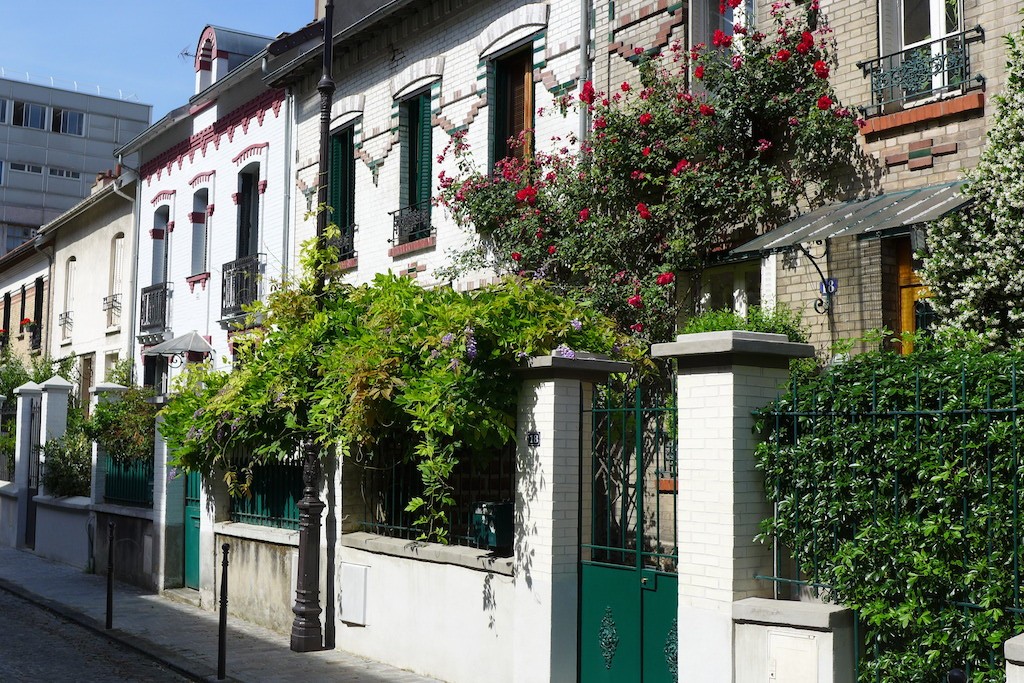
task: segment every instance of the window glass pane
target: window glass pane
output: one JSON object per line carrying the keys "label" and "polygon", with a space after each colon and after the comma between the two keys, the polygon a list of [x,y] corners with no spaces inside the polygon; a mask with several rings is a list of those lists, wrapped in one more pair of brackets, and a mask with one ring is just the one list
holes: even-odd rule
{"label": "window glass pane", "polygon": [[902,16],[903,32],[903,45],[906,46],[930,39],[932,35],[931,25],[930,2],[944,0],[904,0]]}
{"label": "window glass pane", "polygon": [[7,123],[7,100],[0,99],[0,123]]}
{"label": "window glass pane", "polygon": [[940,0],[944,3],[946,31],[947,34],[960,31],[960,19],[959,0]]}

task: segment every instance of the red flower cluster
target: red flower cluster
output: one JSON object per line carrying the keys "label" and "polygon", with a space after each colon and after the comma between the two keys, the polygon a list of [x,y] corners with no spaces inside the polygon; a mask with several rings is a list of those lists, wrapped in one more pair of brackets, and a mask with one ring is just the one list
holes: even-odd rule
{"label": "red flower cluster", "polygon": [[512,252],[511,255],[512,260],[518,262],[520,261],[522,257],[521,253],[517,252]]}
{"label": "red flower cluster", "polygon": [[715,47],[729,47],[732,42],[732,36],[727,34],[720,29],[716,29],[712,37],[712,45]]}
{"label": "red flower cluster", "polygon": [[629,92],[631,88],[630,84],[627,82],[623,82],[620,87],[623,92]]}
{"label": "red flower cluster", "polygon": [[681,172],[690,166],[690,162],[685,159],[679,161],[671,172],[673,176],[678,176],[680,172]]}
{"label": "red flower cluster", "polygon": [[643,308],[644,304],[641,295],[635,294],[627,299],[628,305],[635,308]]}
{"label": "red flower cluster", "polygon": [[588,208],[583,208],[579,213],[579,222],[584,222],[589,219],[589,213],[590,213]]}
{"label": "red flower cluster", "polygon": [[554,255],[556,253],[557,249],[555,245],[550,245],[548,248],[548,252],[550,255]]}
{"label": "red flower cluster", "polygon": [[631,330],[636,333],[638,333],[642,332],[644,328],[643,324],[638,322],[630,326],[630,330]]}
{"label": "red flower cluster", "polygon": [[826,95],[822,95],[817,101],[817,105],[818,109],[822,110],[826,110],[830,109],[833,103],[830,97]]}
{"label": "red flower cluster", "polygon": [[648,112],[644,112],[646,113],[641,114],[638,120],[639,124],[645,126],[650,124],[653,120],[653,116]]}
{"label": "red flower cluster", "polygon": [[810,32],[804,31],[801,35],[801,41],[796,47],[797,52],[802,55],[806,55],[813,48],[814,42],[813,36]]}
{"label": "red flower cluster", "polygon": [[714,107],[705,103],[700,105],[699,110],[700,114],[704,116],[713,116],[715,112]]}
{"label": "red flower cluster", "polygon": [[642,219],[649,219],[653,216],[649,209],[645,203],[641,202],[636,205],[637,211]]}
{"label": "red flower cluster", "polygon": [[595,91],[592,82],[588,80],[584,83],[579,96],[579,99],[586,104],[593,104],[595,97]]}
{"label": "red flower cluster", "polygon": [[670,284],[674,282],[675,278],[674,272],[668,271],[658,275],[655,282],[659,285],[666,285]]}
{"label": "red flower cluster", "polygon": [[641,152],[643,156],[649,156],[651,152],[651,148],[650,146],[646,146],[642,148]]}
{"label": "red flower cluster", "polygon": [[20,322],[21,325],[24,326],[28,325],[32,323],[31,319],[27,317],[24,317]]}
{"label": "red flower cluster", "polygon": [[521,202],[525,202],[533,206],[536,203],[537,191],[535,187],[530,185],[519,190],[516,194],[517,201]]}
{"label": "red flower cluster", "polygon": [[783,63],[787,61],[791,57],[791,53],[788,49],[782,48],[776,54],[776,60]]}
{"label": "red flower cluster", "polygon": [[698,65],[694,71],[694,77],[699,80],[703,79],[704,73],[704,65]]}
{"label": "red flower cluster", "polygon": [[813,68],[815,75],[821,79],[825,79],[829,77],[830,70],[827,64],[823,60],[819,60],[814,63]]}
{"label": "red flower cluster", "polygon": [[607,123],[604,117],[599,116],[595,119],[594,124],[594,129],[602,129],[606,128]]}

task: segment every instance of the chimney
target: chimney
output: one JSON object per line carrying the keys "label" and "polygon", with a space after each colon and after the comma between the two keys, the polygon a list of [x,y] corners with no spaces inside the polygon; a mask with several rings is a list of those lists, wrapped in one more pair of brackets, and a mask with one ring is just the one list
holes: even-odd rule
{"label": "chimney", "polygon": [[315,6],[314,11],[315,15],[314,17],[314,21],[318,21],[324,18],[326,2],[326,0],[314,0],[314,4]]}
{"label": "chimney", "polygon": [[94,184],[91,189],[91,194],[96,192],[110,184],[116,179],[117,175],[114,171],[108,170],[107,171],[101,172],[97,174]]}

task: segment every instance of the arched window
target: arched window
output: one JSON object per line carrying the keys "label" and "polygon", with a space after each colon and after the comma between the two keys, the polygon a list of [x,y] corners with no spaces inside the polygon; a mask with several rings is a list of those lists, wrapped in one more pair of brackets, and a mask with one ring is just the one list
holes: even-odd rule
{"label": "arched window", "polygon": [[107,327],[114,327],[119,325],[123,294],[124,244],[124,233],[117,233],[111,241],[110,266],[108,290],[108,296],[104,298],[103,306],[107,316]]}
{"label": "arched window", "polygon": [[191,274],[196,275],[208,272],[207,259],[207,249],[208,235],[206,221],[207,221],[208,189],[203,188],[193,194],[193,206],[191,216],[192,231],[191,260]]}
{"label": "arched window", "polygon": [[167,262],[168,258],[167,239],[167,228],[169,221],[169,206],[162,206],[155,212],[152,233],[152,259],[151,284],[160,284],[167,281]]}
{"label": "arched window", "polygon": [[63,310],[59,317],[59,324],[62,329],[62,341],[70,341],[73,325],[73,316],[75,301],[76,275],[77,265],[76,257],[72,256],[67,259],[65,270],[63,301]]}
{"label": "arched window", "polygon": [[242,258],[256,255],[259,250],[259,220],[260,198],[259,186],[260,176],[260,166],[257,162],[245,167],[238,175],[238,190],[237,195],[238,217],[238,226],[237,257]]}

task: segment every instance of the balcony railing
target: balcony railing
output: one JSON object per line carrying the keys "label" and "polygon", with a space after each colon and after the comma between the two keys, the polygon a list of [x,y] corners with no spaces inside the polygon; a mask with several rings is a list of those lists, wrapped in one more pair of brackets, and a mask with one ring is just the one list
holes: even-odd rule
{"label": "balcony railing", "polygon": [[162,330],[166,328],[170,283],[165,282],[149,286],[142,289],[140,312],[140,331]]}
{"label": "balcony railing", "polygon": [[872,97],[870,105],[865,108],[868,116],[887,112],[897,105],[908,104],[955,92],[961,93],[984,86],[984,76],[972,72],[971,47],[975,42],[984,42],[984,31],[980,25],[963,32],[953,34],[876,59],[858,62],[865,76],[870,76]]}
{"label": "balcony railing", "polygon": [[103,298],[103,310],[107,315],[107,327],[114,327],[120,324],[121,302],[121,294],[118,293],[109,295]]}
{"label": "balcony railing", "polygon": [[338,262],[350,259],[355,258],[354,239],[354,235],[356,228],[355,224],[346,227],[342,227],[340,236],[328,240],[328,246],[335,247],[338,251]]}
{"label": "balcony railing", "polygon": [[429,237],[434,232],[430,222],[430,211],[431,205],[430,200],[406,207],[392,213],[394,224],[394,235],[391,241],[394,246],[399,246],[410,242]]}
{"label": "balcony railing", "polygon": [[264,258],[264,254],[256,254],[238,259],[223,265],[222,307],[221,312],[223,318],[242,315],[245,306],[254,303],[260,299],[260,284]]}
{"label": "balcony railing", "polygon": [[66,341],[71,339],[73,327],[73,311],[66,311],[59,314],[58,319],[58,323],[62,330],[62,340]]}

